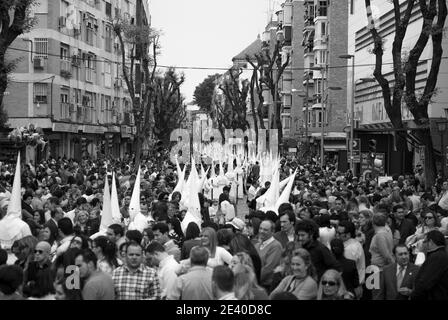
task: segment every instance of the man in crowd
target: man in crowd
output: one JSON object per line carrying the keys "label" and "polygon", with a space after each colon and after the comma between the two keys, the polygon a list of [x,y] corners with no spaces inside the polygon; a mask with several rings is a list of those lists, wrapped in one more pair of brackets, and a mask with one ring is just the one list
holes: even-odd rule
{"label": "man in crowd", "polygon": [[156,241],[163,245],[165,249],[166,253],[173,256],[174,257],[176,261],[180,261],[180,251],[179,247],[175,244],[174,240],[169,238],[169,227],[166,223],[160,222],[155,224],[152,228],[153,233],[154,237],[154,241]]}
{"label": "man in crowd", "polygon": [[232,271],[229,267],[225,266],[217,266],[213,269],[212,280],[212,290],[214,297],[218,300],[237,300],[233,291],[234,285],[234,275]]}
{"label": "man in crowd", "polygon": [[409,249],[403,244],[398,244],[394,249],[394,253],[396,262],[386,266],[380,274],[380,279],[379,288],[373,291],[373,300],[408,300],[413,290],[416,276],[418,272],[419,268],[412,263],[410,261]]}
{"label": "man in crowd", "polygon": [[168,295],[167,300],[213,300],[212,283],[212,270],[206,266],[209,258],[209,251],[204,247],[194,246],[190,252],[190,259],[191,267],[186,274],[181,275],[177,278],[173,290]]}
{"label": "man in crowd", "polygon": [[115,291],[115,296],[117,300],[159,300],[161,297],[161,292],[159,279],[156,270],[148,267],[143,264],[143,250],[140,244],[132,242],[127,246],[126,255],[126,263],[113,271],[113,279]]}
{"label": "man in crowd", "polygon": [[83,300],[114,300],[115,296],[114,289],[114,284],[110,275],[97,269],[97,258],[91,249],[85,249],[76,256],[75,260],[75,264],[79,269],[79,274],[84,283],[82,291],[82,296]]}
{"label": "man in crowd", "polygon": [[411,300],[448,300],[448,255],[446,251],[446,241],[444,236],[439,230],[432,230],[425,235],[424,244],[424,250],[426,254],[426,259],[416,276],[414,289],[411,294]]}
{"label": "man in crowd", "polygon": [[261,259],[262,264],[260,284],[267,289],[269,289],[272,283],[274,269],[279,265],[282,252],[282,246],[280,242],[273,237],[274,233],[275,227],[274,223],[270,220],[265,220],[260,224],[259,231],[259,242],[255,246],[258,252]]}
{"label": "man in crowd", "polygon": [[154,265],[158,267],[157,273],[159,277],[160,282],[161,294],[162,299],[165,299],[167,297],[168,293],[172,291],[176,281],[177,277],[177,273],[181,268],[180,264],[174,259],[173,255],[167,253],[164,246],[156,241],[154,241],[149,244],[145,250],[147,257],[149,257]]}
{"label": "man in crowd", "polygon": [[416,229],[412,221],[407,219],[406,217],[405,208],[403,205],[398,204],[393,207],[393,213],[395,218],[396,226],[396,227],[400,234],[400,237],[399,244],[404,244],[407,238],[415,233]]}
{"label": "man in crowd", "polygon": [[286,248],[286,244],[289,242],[295,242],[296,240],[295,227],[296,222],[296,218],[294,213],[292,210],[289,210],[285,211],[281,214],[279,219],[280,223],[281,231],[277,232],[274,234],[274,238],[280,242],[284,250]]}

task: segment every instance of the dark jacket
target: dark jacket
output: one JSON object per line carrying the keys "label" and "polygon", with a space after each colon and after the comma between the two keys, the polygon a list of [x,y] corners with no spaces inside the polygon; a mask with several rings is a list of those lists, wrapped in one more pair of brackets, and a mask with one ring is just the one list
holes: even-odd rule
{"label": "dark jacket", "polygon": [[[373,291],[373,300],[409,300],[409,297],[398,293],[397,284],[397,265],[395,262],[384,267],[383,271],[380,274],[380,288]],[[415,278],[416,278],[419,268],[413,264],[409,263],[404,277],[401,284],[401,287],[405,287],[410,289],[414,289]]]}
{"label": "dark jacket", "polygon": [[350,259],[348,259],[343,256],[338,259],[339,264],[341,265],[342,277],[342,278],[347,290],[354,294],[356,292],[353,290],[359,286],[359,276],[355,261]]}
{"label": "dark jacket", "polygon": [[405,218],[400,225],[399,227],[397,224],[397,229],[400,233],[400,237],[399,244],[404,244],[407,238],[415,233],[416,229],[412,221],[408,219]]}
{"label": "dark jacket", "polygon": [[50,237],[49,242],[52,243],[57,239],[59,235],[59,231],[57,223],[52,219],[51,219],[45,223],[44,228],[48,227],[50,231]]}
{"label": "dark jacket", "polygon": [[448,300],[448,255],[443,246],[434,251],[428,253],[425,261],[421,267],[415,279],[415,288],[411,296],[411,300]]}
{"label": "dark jacket", "polygon": [[324,272],[329,269],[335,269],[341,271],[340,265],[330,250],[324,245],[320,242],[316,240],[312,240],[304,245],[304,248],[310,252],[311,258],[313,264],[317,271],[318,279],[320,279]]}
{"label": "dark jacket", "polygon": [[[287,243],[290,242],[288,238],[287,233],[284,231],[279,231],[274,234],[274,238],[280,242],[282,244],[283,248],[286,248]],[[297,237],[295,234],[293,242],[294,240],[294,243],[297,239]]]}

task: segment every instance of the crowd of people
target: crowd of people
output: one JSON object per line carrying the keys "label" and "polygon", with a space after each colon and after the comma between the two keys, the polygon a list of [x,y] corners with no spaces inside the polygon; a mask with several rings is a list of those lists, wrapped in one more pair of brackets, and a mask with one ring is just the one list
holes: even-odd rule
{"label": "crowd of people", "polygon": [[[15,241],[10,248],[0,249],[0,300],[28,299],[69,300],[160,300],[408,300],[448,300],[448,257],[445,237],[448,233],[448,212],[439,205],[448,195],[448,182],[439,179],[435,186],[425,186],[420,167],[414,174],[395,176],[383,183],[339,172],[332,165],[323,169],[314,164],[300,164],[295,158],[281,158],[280,179],[287,178],[293,170],[297,170],[290,197],[275,210],[260,210],[256,200],[270,188],[270,181],[260,185],[260,168],[258,163],[251,164],[244,172],[244,200],[247,211],[228,216],[221,203],[236,203],[229,196],[229,187],[224,187],[218,201],[199,195],[202,224],[191,222],[183,229],[182,224],[188,209],[182,206],[182,195],[174,190],[178,178],[176,168],[167,158],[159,155],[156,159],[146,158],[141,162],[140,197],[140,213],[147,217],[148,224],[144,230],[129,229],[129,208],[137,172],[132,157],[95,161],[87,159],[77,162],[71,159],[50,159],[37,163],[21,164],[22,220],[28,224],[31,234]],[[111,186],[113,171],[115,176],[122,220],[108,226],[104,232],[100,231],[105,181]],[[5,217],[14,178],[15,163],[3,163],[0,167],[0,219]]]}

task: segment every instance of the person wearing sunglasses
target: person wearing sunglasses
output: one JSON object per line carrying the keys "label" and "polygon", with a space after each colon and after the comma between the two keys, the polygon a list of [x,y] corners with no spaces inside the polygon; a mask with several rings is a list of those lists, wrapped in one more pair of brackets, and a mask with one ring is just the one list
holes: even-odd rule
{"label": "person wearing sunglasses", "polygon": [[318,290],[317,291],[317,300],[354,300],[354,295],[347,291],[342,278],[341,273],[333,269],[328,269],[323,275],[320,281]]}
{"label": "person wearing sunglasses", "polygon": [[422,222],[417,228],[415,233],[407,238],[405,243],[408,247],[412,249],[412,252],[415,256],[419,252],[423,252],[423,242],[426,234],[433,230],[438,230],[440,226],[440,222],[436,213],[427,210],[421,214]]}
{"label": "person wearing sunglasses", "polygon": [[32,284],[37,282],[38,278],[41,273],[40,270],[50,269],[52,265],[50,259],[51,245],[45,241],[41,241],[36,244],[34,251],[34,261],[30,262],[27,272],[24,275],[24,283],[25,285],[24,290],[24,294],[28,296],[30,293],[28,289],[32,286]]}

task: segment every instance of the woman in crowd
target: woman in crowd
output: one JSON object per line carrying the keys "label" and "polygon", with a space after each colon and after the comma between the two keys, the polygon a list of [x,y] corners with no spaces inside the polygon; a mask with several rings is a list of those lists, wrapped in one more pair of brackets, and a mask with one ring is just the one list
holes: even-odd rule
{"label": "woman in crowd", "polygon": [[238,300],[268,300],[268,296],[264,288],[259,286],[255,274],[253,270],[250,266],[240,263],[235,265],[232,269],[234,276],[234,289],[235,295]]}
{"label": "woman in crowd", "polygon": [[82,300],[82,296],[81,291],[80,289],[68,289],[67,286],[67,279],[65,278],[60,278],[54,285],[54,289],[55,293],[54,298],[56,300]]}
{"label": "woman in crowd", "polygon": [[54,297],[55,292],[53,279],[53,275],[50,268],[45,268],[38,271],[37,276],[35,281],[32,281],[29,286],[30,297],[27,299],[32,300],[55,300],[55,295]]}
{"label": "woman in crowd", "polygon": [[369,210],[363,210],[359,212],[359,217],[358,224],[359,222],[359,227],[357,231],[357,239],[363,246],[366,261],[366,265],[370,264],[371,255],[369,251],[371,241],[375,233],[373,226],[372,219],[372,212]]}
{"label": "woman in crowd", "polygon": [[277,292],[291,292],[300,300],[312,300],[316,298],[317,292],[316,273],[312,264],[310,253],[306,250],[301,248],[295,250],[292,255],[291,262],[291,269],[292,275],[286,276],[280,283],[274,291],[272,291],[270,297],[274,296]]}
{"label": "woman in crowd", "polygon": [[216,231],[213,228],[207,227],[202,230],[201,235],[201,245],[207,248],[210,252],[210,256],[208,262],[208,266],[213,268],[218,265],[230,264],[231,258],[232,260],[232,255],[225,249],[219,246],[218,247],[218,243]]}
{"label": "woman in crowd", "polygon": [[329,269],[323,275],[320,281],[318,290],[317,291],[317,300],[353,300],[354,298],[353,294],[352,294],[346,290],[341,274],[337,270]]}
{"label": "woman in crowd", "polygon": [[394,262],[393,250],[394,244],[393,236],[391,230],[386,227],[387,221],[387,217],[382,213],[375,213],[372,220],[375,232],[375,234],[372,239],[369,250],[371,254],[371,264],[379,267],[381,271],[384,266]]}
{"label": "woman in crowd", "polygon": [[83,235],[75,235],[71,241],[70,242],[69,248],[72,248],[85,249],[89,248],[89,238]]}
{"label": "woman in crowd", "polygon": [[191,248],[192,248],[201,244],[200,230],[198,225],[194,222],[190,222],[187,227],[185,233],[185,239],[182,246],[181,251],[181,260],[188,259],[190,254]]}
{"label": "woman in crowd", "polygon": [[441,226],[440,221],[437,214],[432,211],[427,210],[421,213],[421,224],[417,228],[415,233],[407,238],[405,244],[411,249],[413,254],[415,255],[419,252],[422,252],[423,246],[423,242],[426,234],[430,231],[434,230],[438,230]]}
{"label": "woman in crowd", "polygon": [[105,272],[112,275],[113,271],[119,266],[119,263],[116,256],[116,245],[105,236],[99,236],[93,240],[93,245],[92,250],[98,258],[97,265],[98,270]]}
{"label": "woman in crowd", "polygon": [[261,273],[261,268],[262,266],[261,259],[255,247],[248,237],[241,234],[237,234],[230,242],[229,246],[230,250],[230,253],[234,255],[234,257],[239,253],[245,253],[249,255],[253,264],[253,269],[256,276],[258,282],[260,281]]}

